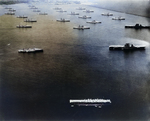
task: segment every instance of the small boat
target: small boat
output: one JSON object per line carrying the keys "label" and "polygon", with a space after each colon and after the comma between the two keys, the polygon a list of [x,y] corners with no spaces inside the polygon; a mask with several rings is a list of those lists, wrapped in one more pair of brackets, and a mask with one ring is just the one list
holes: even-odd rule
{"label": "small boat", "polygon": [[78,7],[80,8],[76,8],[76,10],[85,10],[87,8]]}
{"label": "small boat", "polygon": [[30,5],[27,7],[36,7],[34,5]]}
{"label": "small boat", "polygon": [[95,12],[92,10],[84,10],[86,11],[82,11],[88,13]]}
{"label": "small boat", "polygon": [[102,106],[106,105],[110,105],[111,104],[111,100],[109,99],[70,99],[69,101],[71,105],[71,107],[74,107],[75,105],[80,106],[87,106],[85,107],[89,106],[93,106],[98,108],[102,108]]}
{"label": "small boat", "polygon": [[31,7],[29,8],[31,9],[39,9],[37,7],[33,6]]}
{"label": "small boat", "polygon": [[5,7],[5,9],[13,9],[10,7]]}
{"label": "small boat", "polygon": [[48,13],[44,13],[46,12],[42,13],[39,13],[39,15],[48,15]]}
{"label": "small boat", "polygon": [[58,10],[60,11],[56,11],[59,12],[68,12],[64,10]]}
{"label": "small boat", "polygon": [[33,19],[28,19],[24,20],[24,22],[37,22],[37,20]]}
{"label": "small boat", "polygon": [[15,27],[20,28],[32,28],[32,26],[30,25],[18,25]]}
{"label": "small boat", "polygon": [[136,45],[136,46],[130,43],[126,43],[125,45],[111,45],[109,46],[109,50],[126,50],[124,51],[129,50],[145,50],[145,45]]}
{"label": "small boat", "polygon": [[99,21],[94,20],[92,21],[88,21],[85,23],[97,24],[98,23],[102,23]]}
{"label": "small boat", "polygon": [[53,9],[55,10],[62,10],[62,8],[60,8],[56,7],[56,8]]}
{"label": "small boat", "polygon": [[90,29],[90,27],[86,26],[81,25],[83,26],[78,25],[80,26],[76,26],[72,28],[75,29],[82,30],[86,29]]}
{"label": "small boat", "polygon": [[62,19],[58,19],[55,21],[62,22],[70,22],[70,20],[69,19],[65,19],[61,18]]}
{"label": "small boat", "polygon": [[89,16],[83,15],[85,16],[80,16],[77,18],[81,18],[85,19],[92,18]]}
{"label": "small boat", "polygon": [[150,26],[144,26],[140,24],[137,24],[133,26],[132,25],[128,25],[124,27],[126,28],[130,28],[139,29],[150,29]]}
{"label": "small boat", "polygon": [[15,13],[13,12],[6,12],[5,15],[15,15]]}
{"label": "small boat", "polygon": [[18,50],[18,53],[30,53],[43,52],[43,49],[37,48],[31,48],[27,49],[22,49]]}
{"label": "small boat", "polygon": [[72,12],[68,15],[79,15],[79,13]]}
{"label": "small boat", "polygon": [[125,20],[125,18],[123,17],[113,17],[112,20]]}
{"label": "small boat", "polygon": [[111,13],[103,13],[100,15],[107,16],[113,16],[113,14]]}
{"label": "small boat", "polygon": [[28,16],[24,16],[23,14],[23,16],[20,15],[16,17],[19,18],[28,18]]}
{"label": "small boat", "polygon": [[33,12],[40,12],[40,10],[33,10]]}
{"label": "small boat", "polygon": [[14,9],[9,9],[10,13],[11,12],[17,11]]}

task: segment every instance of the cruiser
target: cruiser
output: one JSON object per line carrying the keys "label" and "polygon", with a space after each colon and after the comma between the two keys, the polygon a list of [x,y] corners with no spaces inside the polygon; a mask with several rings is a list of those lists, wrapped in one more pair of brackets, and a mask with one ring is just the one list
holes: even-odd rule
{"label": "cruiser", "polygon": [[80,16],[77,18],[81,18],[85,19],[92,18],[89,16],[83,15],[85,16]]}
{"label": "cruiser", "polygon": [[15,27],[20,28],[32,28],[32,26],[30,25],[18,25]]}
{"label": "cruiser", "polygon": [[88,21],[85,23],[97,24],[98,23],[102,23],[99,21],[94,20],[92,21]]}
{"label": "cruiser", "polygon": [[123,17],[113,17],[112,20],[125,20],[125,18]]}
{"label": "cruiser", "polygon": [[21,16],[20,15],[16,17],[19,18],[28,18],[28,16],[23,16],[25,15]]}
{"label": "cruiser", "polygon": [[125,26],[125,28],[129,28],[140,29],[150,29],[150,26],[142,26],[141,24],[137,24],[134,26],[129,26],[131,25]]}
{"label": "cruiser", "polygon": [[30,53],[43,52],[43,49],[37,48],[31,48],[27,49],[22,49],[18,50],[18,53]]}
{"label": "cruiser", "polygon": [[71,105],[71,107],[74,107],[75,105],[80,106],[92,106],[100,108],[104,105],[106,105],[111,104],[111,100],[109,99],[75,99],[77,100],[70,99],[69,101]]}
{"label": "cruiser", "polygon": [[73,29],[83,30],[86,29],[90,29],[90,27],[86,26],[81,25],[83,26],[78,25],[80,26],[73,27]]}
{"label": "cruiser", "polygon": [[79,15],[79,13],[71,12],[72,13],[68,15]]}
{"label": "cruiser", "polygon": [[107,16],[113,16],[113,14],[111,13],[103,13],[100,15]]}
{"label": "cruiser", "polygon": [[109,50],[145,50],[145,46],[143,45],[136,45],[136,46],[130,43],[126,43],[125,45],[111,45],[109,46]]}
{"label": "cruiser", "polygon": [[13,12],[6,12],[5,15],[15,15],[15,13]]}
{"label": "cruiser", "polygon": [[62,19],[57,19],[58,22],[70,22],[70,20],[69,19],[65,19],[61,18]]}
{"label": "cruiser", "polygon": [[37,20],[33,19],[28,19],[24,20],[24,22],[37,22]]}

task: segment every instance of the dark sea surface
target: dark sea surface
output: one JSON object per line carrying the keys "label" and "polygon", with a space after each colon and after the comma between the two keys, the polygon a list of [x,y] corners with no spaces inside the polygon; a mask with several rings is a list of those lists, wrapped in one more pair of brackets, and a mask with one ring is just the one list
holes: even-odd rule
{"label": "dark sea surface", "polygon": [[[47,16],[39,15],[31,10],[28,6],[30,4],[22,4],[8,5],[17,10],[15,15],[11,16],[3,14],[6,12],[5,5],[0,5],[0,120],[98,120],[103,121],[108,120],[112,121],[121,120],[132,121],[130,120],[150,121],[150,49],[149,45],[150,39],[150,30],[144,29],[140,30],[128,29],[123,28],[126,25],[134,25],[137,23],[144,25],[149,25],[149,19],[147,18],[98,8],[82,5],[73,4],[63,5],[56,5],[48,3],[35,3],[33,4],[43,12],[48,12]],[[102,108],[90,107],[76,107],[72,108],[69,103],[69,99],[89,99],[87,98],[93,99],[97,98],[108,99],[112,101],[111,105],[103,106]],[[109,51],[109,45],[124,44],[129,41],[135,45],[146,45],[146,50],[140,51],[131,51],[127,52],[121,51]],[[33,26],[31,29],[20,29],[16,28],[16,25],[21,24],[25,25],[24,19],[16,18],[17,15],[25,15],[37,19],[37,23],[26,23]],[[26,53],[18,53],[18,49],[27,48],[32,48],[37,47],[44,49],[43,53],[30,54]],[[113,17],[101,16],[101,13],[107,13],[109,12],[113,13],[115,17],[122,16],[127,19],[123,21],[112,20]],[[77,15],[67,15],[72,12],[79,12],[80,16],[85,15],[91,16],[93,19],[79,19]],[[73,26],[83,25],[90,26],[90,30],[74,30]],[[94,10],[94,13],[86,13],[81,10],[75,10],[79,7],[86,7],[87,9]],[[60,18],[65,18],[70,19],[71,22],[65,23],[57,22],[55,21]],[[52,8],[60,7],[68,11],[63,13],[57,12]],[[103,22],[100,24],[90,24],[85,22],[95,20]]]}

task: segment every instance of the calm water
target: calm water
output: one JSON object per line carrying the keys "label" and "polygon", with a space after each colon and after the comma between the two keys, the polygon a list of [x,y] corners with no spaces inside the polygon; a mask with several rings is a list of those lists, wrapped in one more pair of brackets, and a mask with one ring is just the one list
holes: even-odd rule
{"label": "calm water", "polygon": [[[44,3],[36,3],[35,6],[39,8],[43,12],[48,12],[48,16],[41,16],[29,9],[28,4],[23,4],[9,5],[17,11],[15,16],[2,15],[7,11],[4,6],[0,6],[0,87],[0,114],[1,120],[34,120],[38,119],[45,120],[139,120],[146,121],[150,120],[150,48],[149,46],[150,30],[138,30],[124,29],[124,25],[133,25],[136,23],[140,23],[144,25],[149,25],[147,18],[97,8],[81,5],[55,5]],[[86,99],[88,98],[102,98],[111,100],[112,104],[108,106],[104,106],[100,109],[93,107],[80,107],[70,108],[69,99]],[[127,42],[130,42],[136,45],[141,44],[147,45],[145,51],[124,52],[122,51],[109,51],[108,46],[112,44],[123,44]],[[38,23],[29,23],[34,27],[31,29],[17,29],[16,24],[25,24],[22,19],[15,18],[18,15],[25,15],[37,19]],[[80,15],[87,15],[93,17],[91,18],[103,22],[100,24],[87,24],[85,19],[79,19],[78,16],[66,15],[72,12],[80,12]],[[25,48],[32,48],[34,47],[39,47],[44,49],[44,53],[30,54],[17,53],[18,49]],[[101,16],[101,13],[105,13],[110,12],[114,14],[114,16],[122,16],[127,19],[124,21],[113,21],[111,17]],[[73,30],[73,26],[80,25],[90,26],[91,30]],[[94,10],[94,13],[85,13],[82,11],[75,9],[81,6],[85,7],[88,9]],[[66,18],[72,21],[68,23],[57,23],[55,19]],[[56,7],[60,7],[68,11],[65,13],[60,13],[52,9]]]}

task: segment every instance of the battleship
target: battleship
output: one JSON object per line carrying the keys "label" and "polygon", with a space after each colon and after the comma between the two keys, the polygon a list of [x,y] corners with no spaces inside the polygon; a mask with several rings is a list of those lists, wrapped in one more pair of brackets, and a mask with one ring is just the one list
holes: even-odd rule
{"label": "battleship", "polygon": [[124,27],[126,28],[130,28],[137,29],[150,29],[150,26],[144,26],[140,24],[137,24],[133,26],[132,25],[128,25]]}
{"label": "battleship", "polygon": [[126,50],[124,51],[129,50],[145,50],[145,45],[136,45],[136,46],[130,43],[126,43],[125,45],[111,45],[109,46],[109,50]]}
{"label": "battleship", "polygon": [[71,105],[71,107],[74,107],[75,105],[80,106],[92,106],[100,108],[104,105],[108,105],[111,104],[111,100],[109,99],[79,99],[73,100],[75,99],[70,99],[69,101]]}

